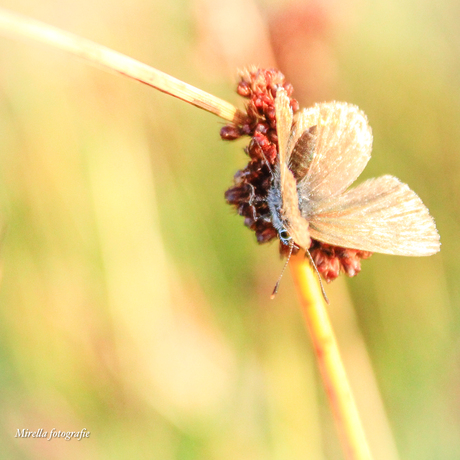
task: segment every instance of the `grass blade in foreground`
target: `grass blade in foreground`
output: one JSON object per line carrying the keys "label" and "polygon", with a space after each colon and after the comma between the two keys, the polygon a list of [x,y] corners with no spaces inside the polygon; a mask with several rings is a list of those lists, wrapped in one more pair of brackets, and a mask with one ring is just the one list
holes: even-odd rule
{"label": "grass blade in foreground", "polygon": [[99,67],[122,74],[212,113],[228,121],[237,123],[245,116],[231,104],[216,97],[125,55],[93,42],[30,18],[0,8],[0,34],[22,40],[27,39],[44,43],[83,59]]}

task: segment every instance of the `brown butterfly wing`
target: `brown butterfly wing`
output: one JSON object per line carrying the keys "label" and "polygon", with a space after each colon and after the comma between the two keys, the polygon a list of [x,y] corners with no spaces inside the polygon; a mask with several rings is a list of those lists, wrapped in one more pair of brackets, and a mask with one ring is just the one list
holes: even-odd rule
{"label": "brown butterfly wing", "polygon": [[[372,133],[364,113],[356,106],[342,102],[319,103],[308,109],[304,109],[297,117],[295,125],[304,130],[316,125],[316,143],[315,152],[310,162],[306,176],[298,183],[302,196],[311,201],[319,201],[343,192],[357,179],[369,160],[372,147]],[[290,143],[290,148],[294,148],[294,143],[303,133],[295,132]]]}
{"label": "brown butterfly wing", "polygon": [[275,103],[277,126],[279,161],[278,169],[281,199],[282,203],[280,213],[286,229],[296,243],[301,247],[305,249],[309,248],[311,243],[308,231],[308,223],[302,216],[299,207],[297,188],[297,184],[293,174],[288,167],[289,158],[288,151],[288,144],[290,139],[293,120],[293,114],[290,105],[290,100],[284,88],[280,88],[277,92]]}
{"label": "brown butterfly wing", "polygon": [[285,225],[286,229],[297,245],[304,249],[308,249],[312,243],[309,234],[309,226],[308,222],[301,214],[299,207],[296,181],[292,172],[288,169],[286,165],[279,166],[285,170],[282,197],[282,201],[281,216]]}
{"label": "brown butterfly wing", "polygon": [[384,176],[376,179],[370,179],[341,195],[310,203],[311,209],[304,208],[304,215],[310,224],[310,235],[319,241],[338,246],[388,254],[410,256],[427,256],[438,252],[440,248],[439,236],[433,219],[419,197],[408,186],[392,176]]}
{"label": "brown butterfly wing", "polygon": [[293,113],[290,104],[290,100],[285,89],[283,88],[279,88],[276,95],[275,102],[275,109],[277,126],[278,148],[281,184],[281,193],[283,193],[283,189],[285,186],[285,182],[284,178],[286,169],[281,166],[288,164],[288,145],[293,119]]}
{"label": "brown butterfly wing", "polygon": [[315,154],[316,148],[317,127],[315,125],[304,131],[300,137],[298,138],[290,155],[289,164],[289,168],[292,172],[297,182],[301,181],[307,174],[310,166]]}

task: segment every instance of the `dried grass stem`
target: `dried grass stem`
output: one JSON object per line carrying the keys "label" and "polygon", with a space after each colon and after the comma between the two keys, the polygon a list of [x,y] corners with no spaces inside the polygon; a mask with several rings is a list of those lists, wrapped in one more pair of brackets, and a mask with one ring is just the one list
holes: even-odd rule
{"label": "dried grass stem", "polygon": [[99,67],[122,74],[214,114],[228,121],[237,123],[243,119],[244,115],[231,104],[136,60],[86,39],[19,14],[0,8],[0,34],[16,39],[37,41],[46,44],[83,59]]}

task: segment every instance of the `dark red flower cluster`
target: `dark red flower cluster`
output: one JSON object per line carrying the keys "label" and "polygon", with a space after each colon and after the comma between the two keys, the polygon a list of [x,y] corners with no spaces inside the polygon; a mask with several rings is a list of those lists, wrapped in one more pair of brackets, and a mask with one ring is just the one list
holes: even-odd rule
{"label": "dark red flower cluster", "polygon": [[[225,196],[227,202],[235,207],[238,213],[245,218],[244,224],[255,232],[257,240],[261,245],[279,236],[272,224],[272,217],[267,202],[268,193],[272,185],[274,167],[277,161],[278,149],[278,141],[276,132],[275,99],[278,87],[285,87],[289,98],[293,90],[292,84],[286,83],[284,75],[276,69],[262,69],[252,68],[241,72],[237,90],[238,94],[248,99],[246,107],[246,120],[239,125],[229,125],[222,128],[220,134],[223,140],[233,140],[245,135],[251,136],[250,144],[244,149],[250,159],[246,167],[235,174],[233,186],[226,191]],[[312,239],[310,252],[318,270],[327,282],[332,281],[343,271],[349,276],[355,276],[360,270],[360,259],[370,257],[371,253],[357,250],[335,247]],[[299,109],[298,102],[291,97],[291,107],[294,113]],[[290,248],[280,242],[280,254],[286,255]],[[298,247],[294,246],[294,253],[298,251]]]}
{"label": "dark red flower cluster", "polygon": [[[282,73],[274,69],[264,70],[255,68],[242,71],[237,89],[238,94],[249,99],[246,108],[247,119],[239,126],[230,125],[221,128],[221,137],[226,140],[232,140],[244,135],[250,136],[251,140],[245,151],[250,158],[248,165],[243,169],[237,172],[234,177],[234,186],[227,190],[225,196],[228,203],[235,206],[239,214],[245,217],[245,225],[256,233],[257,240],[260,244],[268,242],[277,237],[277,232],[271,223],[271,214],[266,200],[272,181],[272,172],[276,163],[278,149],[276,129],[275,100],[277,89],[282,86],[291,95],[293,90],[292,85],[285,83],[285,78]],[[295,99],[291,99],[291,106],[294,112],[298,110],[298,104]]]}
{"label": "dark red flower cluster", "polygon": [[319,272],[324,278],[328,282],[333,280],[339,276],[342,271],[350,277],[357,275],[361,270],[361,259],[368,259],[372,254],[372,252],[334,246],[314,240],[312,240],[312,244],[309,250],[313,260]]}

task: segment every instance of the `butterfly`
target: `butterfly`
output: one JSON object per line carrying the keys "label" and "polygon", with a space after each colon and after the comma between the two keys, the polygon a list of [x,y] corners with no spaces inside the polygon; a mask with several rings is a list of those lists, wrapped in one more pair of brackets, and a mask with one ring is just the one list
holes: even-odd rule
{"label": "butterfly", "polygon": [[267,200],[273,224],[282,242],[292,248],[294,244],[308,252],[312,238],[331,245],[366,251],[408,256],[428,256],[440,251],[440,240],[434,221],[426,207],[416,193],[395,177],[388,175],[367,180],[354,188],[348,189],[364,169],[371,156],[372,142],[372,132],[364,113],[354,105],[342,102],[319,103],[298,113],[294,119],[289,98],[284,88],[278,88],[275,100],[278,144],[278,158]]}

